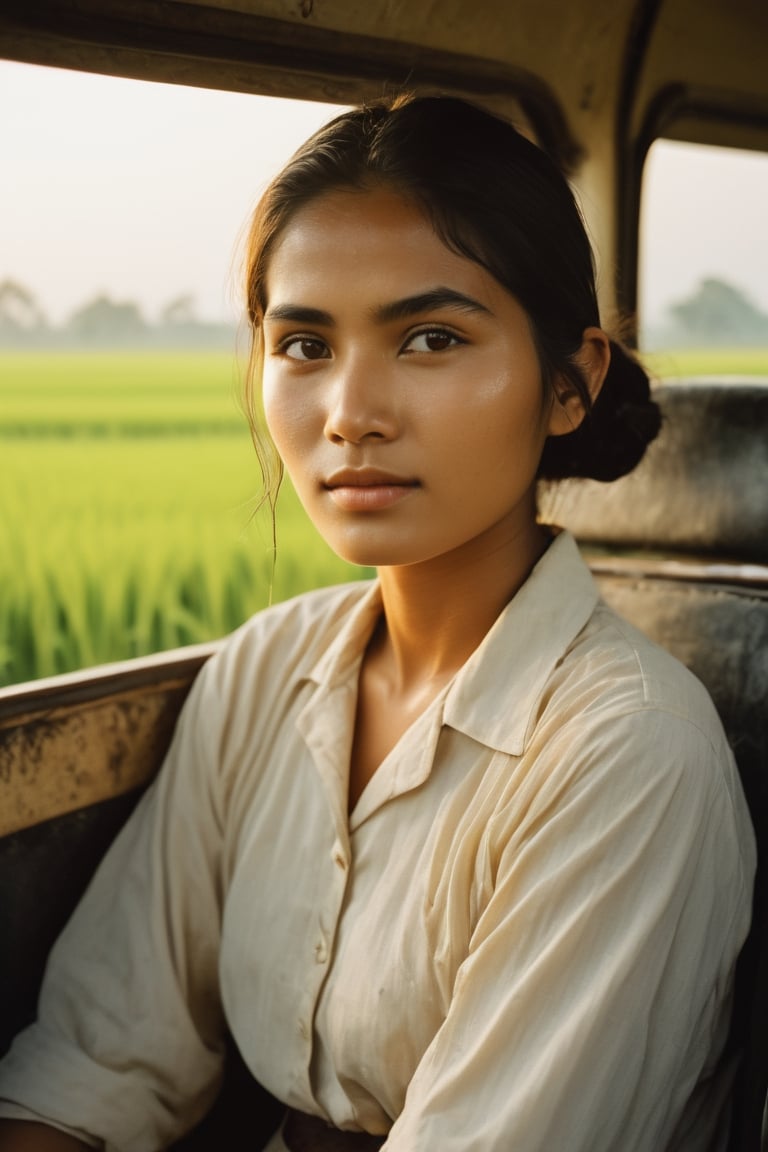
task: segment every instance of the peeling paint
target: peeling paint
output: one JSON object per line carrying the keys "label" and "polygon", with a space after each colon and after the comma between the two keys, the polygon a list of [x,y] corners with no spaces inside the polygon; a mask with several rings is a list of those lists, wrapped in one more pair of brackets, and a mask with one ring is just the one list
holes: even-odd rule
{"label": "peeling paint", "polygon": [[0,716],[0,836],[125,793],[145,784],[155,775],[169,745],[178,713],[194,677],[194,671],[189,676],[144,686],[68,707],[47,700],[45,707],[4,722]]}

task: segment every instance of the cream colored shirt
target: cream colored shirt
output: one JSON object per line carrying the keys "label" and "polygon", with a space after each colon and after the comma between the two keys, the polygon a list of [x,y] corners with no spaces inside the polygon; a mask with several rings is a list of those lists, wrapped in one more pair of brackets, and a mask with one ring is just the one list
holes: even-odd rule
{"label": "cream colored shirt", "polygon": [[467,663],[382,763],[348,819],[347,778],[360,658],[381,608],[377,584],[357,584],[310,594],[257,615],[203,669],[188,699],[166,765],[118,839],[52,954],[41,996],[39,1022],[19,1036],[1,1071],[0,1092],[17,1114],[39,1115],[90,1134],[122,1152],[157,1150],[202,1115],[216,1089],[225,1019],[255,1077],[288,1106],[323,1115],[339,1127],[389,1134],[385,1152],[703,1152],[720,1146],[726,1071],[718,1060],[727,1027],[734,962],[748,927],[754,856],[752,832],[730,753],[708,696],[690,674],[604,606],[571,537],[562,533]]}

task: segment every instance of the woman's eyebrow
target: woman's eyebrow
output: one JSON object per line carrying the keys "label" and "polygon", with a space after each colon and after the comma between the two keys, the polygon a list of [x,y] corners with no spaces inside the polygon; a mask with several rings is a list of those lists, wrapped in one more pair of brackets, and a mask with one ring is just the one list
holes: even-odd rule
{"label": "woman's eyebrow", "polygon": [[[375,320],[382,324],[411,317],[435,309],[449,309],[491,315],[490,309],[475,299],[448,287],[437,287],[426,291],[378,306],[373,310]],[[324,310],[300,304],[284,303],[268,307],[264,317],[264,321],[287,321],[328,326],[334,326],[333,316]]]}
{"label": "woman's eyebrow", "polygon": [[427,291],[382,305],[375,309],[375,317],[378,322],[383,323],[407,318],[434,309],[446,308],[469,312],[491,315],[490,309],[475,299],[457,291],[446,287],[437,287]]}
{"label": "woman's eyebrow", "polygon": [[284,320],[302,323],[330,326],[334,323],[332,316],[327,311],[307,306],[286,303],[276,305],[268,308],[264,316],[264,321],[280,321]]}

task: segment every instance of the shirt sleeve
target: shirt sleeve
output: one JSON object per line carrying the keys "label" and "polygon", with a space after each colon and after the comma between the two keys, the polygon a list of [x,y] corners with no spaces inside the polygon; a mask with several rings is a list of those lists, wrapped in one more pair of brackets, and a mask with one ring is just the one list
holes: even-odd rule
{"label": "shirt sleeve", "polygon": [[718,747],[688,719],[652,710],[618,717],[598,726],[568,725],[536,755],[537,786],[520,837],[517,824],[502,810],[489,830],[486,865],[493,873],[493,892],[473,931],[469,953],[459,969],[447,1016],[409,1083],[404,1107],[385,1144],[386,1151],[497,1152],[652,1152],[684,1145],[671,1138],[696,1086],[708,1075],[726,1037],[734,962],[748,927],[753,862],[751,831],[725,743]]}
{"label": "shirt sleeve", "polygon": [[37,1022],[18,1036],[0,1069],[0,1097],[24,1111],[120,1152],[140,1152],[163,1146],[191,1126],[208,1109],[219,1084],[223,1056],[223,1021],[217,974],[222,908],[222,790],[217,775],[216,729],[219,707],[215,682],[207,665],[193,686],[161,773],[144,797],[106,855],[86,893],[51,953],[42,987]]}

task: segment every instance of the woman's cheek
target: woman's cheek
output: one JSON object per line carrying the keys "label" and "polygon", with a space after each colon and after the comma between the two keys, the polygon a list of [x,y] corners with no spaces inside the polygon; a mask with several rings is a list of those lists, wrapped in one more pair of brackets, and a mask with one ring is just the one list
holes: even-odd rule
{"label": "woman's cheek", "polygon": [[291,390],[277,386],[265,380],[263,392],[263,400],[265,419],[269,433],[279,452],[284,459],[301,450],[306,441],[307,429],[309,421],[309,407],[305,399]]}

